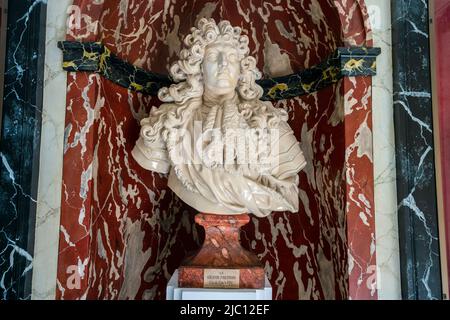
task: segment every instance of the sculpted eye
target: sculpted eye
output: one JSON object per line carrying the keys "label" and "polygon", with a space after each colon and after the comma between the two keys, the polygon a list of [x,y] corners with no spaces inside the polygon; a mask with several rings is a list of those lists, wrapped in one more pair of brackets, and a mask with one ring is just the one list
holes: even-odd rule
{"label": "sculpted eye", "polygon": [[207,55],[206,59],[209,61],[216,61],[217,59],[217,53],[211,53]]}
{"label": "sculpted eye", "polygon": [[237,55],[234,53],[230,53],[228,56],[228,60],[232,62],[238,61],[237,60]]}

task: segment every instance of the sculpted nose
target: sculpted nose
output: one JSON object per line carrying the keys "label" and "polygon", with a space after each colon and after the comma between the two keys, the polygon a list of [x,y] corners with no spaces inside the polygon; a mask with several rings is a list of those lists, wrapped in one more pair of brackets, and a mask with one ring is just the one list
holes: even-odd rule
{"label": "sculpted nose", "polygon": [[218,57],[218,61],[219,65],[220,66],[224,67],[228,65],[228,62],[224,54],[222,53],[220,53]]}

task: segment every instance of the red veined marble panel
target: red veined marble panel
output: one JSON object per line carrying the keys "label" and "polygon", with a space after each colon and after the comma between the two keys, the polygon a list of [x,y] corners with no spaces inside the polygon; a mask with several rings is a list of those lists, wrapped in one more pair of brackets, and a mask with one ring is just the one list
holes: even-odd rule
{"label": "red veined marble panel", "polygon": [[434,58],[436,68],[435,69],[436,86],[438,106],[439,135],[440,141],[439,143],[440,153],[442,189],[444,210],[444,227],[446,234],[446,239],[444,240],[446,244],[447,268],[446,272],[447,276],[448,286],[450,286],[450,93],[448,89],[448,84],[450,80],[450,62],[448,58],[450,54],[450,2],[443,0],[436,0],[434,7],[434,14],[435,54]]}

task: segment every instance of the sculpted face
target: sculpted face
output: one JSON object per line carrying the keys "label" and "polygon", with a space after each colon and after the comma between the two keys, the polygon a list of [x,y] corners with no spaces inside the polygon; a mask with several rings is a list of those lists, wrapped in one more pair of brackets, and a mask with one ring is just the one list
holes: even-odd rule
{"label": "sculpted face", "polygon": [[232,94],[237,86],[240,73],[240,63],[237,49],[229,44],[219,42],[210,45],[206,47],[205,54],[202,67],[205,92],[211,95],[220,96]]}

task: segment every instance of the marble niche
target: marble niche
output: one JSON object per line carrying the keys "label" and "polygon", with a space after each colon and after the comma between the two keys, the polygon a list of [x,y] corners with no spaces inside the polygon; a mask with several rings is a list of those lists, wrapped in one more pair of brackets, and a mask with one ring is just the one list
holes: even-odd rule
{"label": "marble niche", "polygon": [[[167,188],[167,176],[142,169],[132,158],[131,151],[139,134],[139,121],[148,115],[151,106],[162,104],[157,98],[122,88],[94,73],[68,73],[60,234],[57,283],[57,299],[164,299],[167,281],[188,251],[198,247],[204,235],[194,222],[195,210],[186,205]],[[272,286],[274,299],[376,299],[372,154],[371,77],[348,77],[333,85],[312,94],[276,102],[276,106],[288,111],[288,121],[301,145],[308,164],[300,174],[299,212],[294,214],[283,212],[275,213],[265,218],[253,217],[241,234],[242,244],[255,252],[263,263]],[[257,65],[266,77],[283,76],[308,68],[323,61],[340,46],[371,46],[372,42],[366,8],[363,1],[324,1],[306,0],[301,2],[255,1],[250,2],[228,1],[226,8],[221,1],[197,1],[192,4],[179,0],[146,2],[128,1],[89,1],[75,0],[71,8],[66,40],[99,41],[123,60],[145,69],[165,74],[169,65],[174,62],[181,45],[180,40],[201,17],[212,17],[217,21],[225,19],[247,31],[250,42],[250,54],[257,59]]]}

